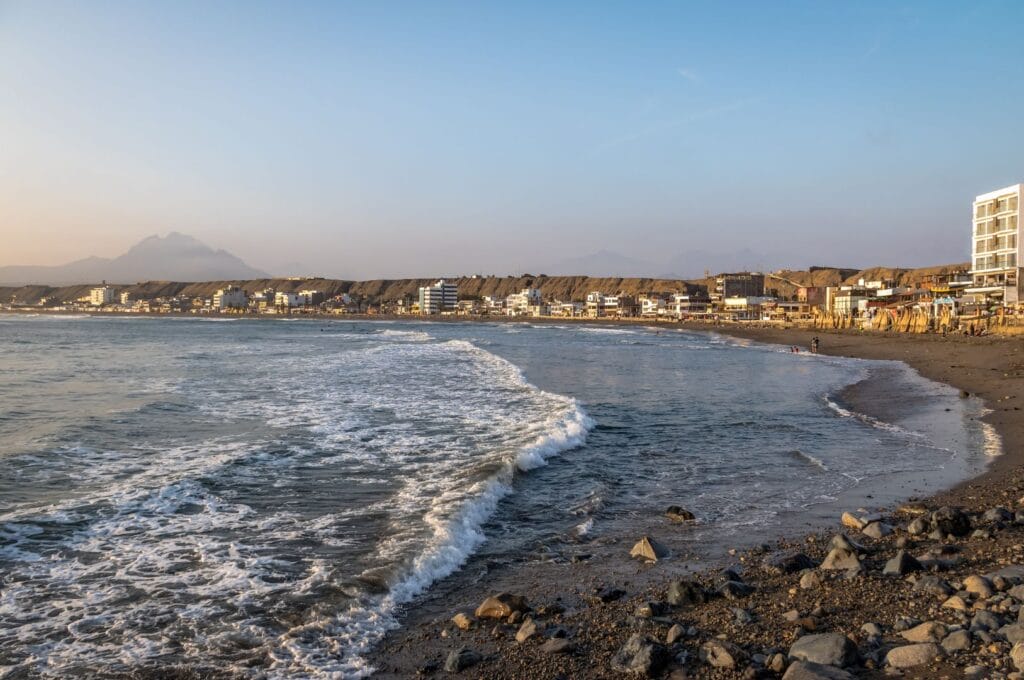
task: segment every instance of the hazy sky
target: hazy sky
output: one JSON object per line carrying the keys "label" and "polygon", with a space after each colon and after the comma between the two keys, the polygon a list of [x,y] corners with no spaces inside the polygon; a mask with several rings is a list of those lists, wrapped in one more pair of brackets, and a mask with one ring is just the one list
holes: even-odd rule
{"label": "hazy sky", "polygon": [[92,254],[113,256],[149,234],[180,230],[277,274],[296,270],[348,277],[518,271],[604,249],[660,264],[689,249],[722,252],[743,246],[766,253],[764,265],[927,264],[968,260],[970,201],[975,194],[1024,180],[1024,2],[736,2],[732,3],[494,2],[64,2],[0,0],[0,264],[55,264]]}

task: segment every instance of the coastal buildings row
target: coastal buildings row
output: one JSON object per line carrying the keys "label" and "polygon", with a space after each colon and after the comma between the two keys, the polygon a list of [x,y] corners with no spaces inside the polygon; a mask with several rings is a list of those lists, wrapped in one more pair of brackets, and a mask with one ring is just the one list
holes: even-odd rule
{"label": "coastal buildings row", "polygon": [[707,286],[688,284],[686,292],[653,292],[637,295],[599,291],[588,292],[583,300],[564,300],[546,297],[540,288],[527,287],[507,296],[484,296],[478,299],[461,299],[457,285],[443,279],[419,288],[417,297],[364,306],[345,293],[328,298],[322,291],[307,289],[296,291],[261,290],[250,293],[234,284],[219,289],[210,297],[181,297],[133,300],[129,292],[105,285],[91,289],[86,297],[63,307],[77,309],[83,306],[110,311],[160,313],[277,314],[370,314],[581,318],[600,319],[632,318],[660,320],[779,321],[808,321],[825,312],[838,317],[869,318],[877,309],[889,306],[950,305],[955,314],[962,308],[963,292],[974,282],[968,271],[935,276],[910,288],[887,280],[859,281],[852,285],[825,287],[800,287],[786,299],[767,287],[771,275],[753,272],[726,273],[714,277]]}
{"label": "coastal buildings row", "polygon": [[[582,318],[633,318],[659,320],[697,320],[813,323],[817,325],[872,327],[899,322],[906,312],[929,319],[933,327],[957,320],[1019,310],[1024,300],[1024,284],[1019,251],[1024,229],[1024,184],[1016,184],[977,196],[971,206],[971,263],[963,269],[947,268],[914,281],[860,280],[833,286],[800,286],[778,274],[735,272],[705,278],[704,284],[680,284],[684,290],[650,291],[641,295],[608,290],[591,290],[578,300],[545,295],[541,287],[526,287],[507,296],[462,297],[456,283],[443,279],[418,288],[418,294],[395,300],[368,301],[343,294],[330,296],[314,288],[290,291],[268,289],[248,291],[236,285],[225,286],[210,296],[133,299],[130,291],[106,284],[92,288],[87,295],[71,303],[44,299],[37,305],[61,309],[98,309],[124,312],[249,314],[374,313],[378,314]],[[778,295],[783,282],[790,295]]]}

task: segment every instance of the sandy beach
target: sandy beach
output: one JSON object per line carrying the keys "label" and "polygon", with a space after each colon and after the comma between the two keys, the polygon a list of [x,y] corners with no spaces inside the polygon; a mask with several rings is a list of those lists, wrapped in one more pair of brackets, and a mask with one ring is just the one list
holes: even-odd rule
{"label": "sandy beach", "polygon": [[[781,535],[751,536],[720,558],[705,562],[691,555],[646,564],[628,557],[632,542],[606,546],[616,557],[506,565],[478,565],[442,581],[405,613],[403,628],[390,634],[371,657],[381,678],[459,674],[470,678],[593,678],[633,676],[684,678],[815,678],[882,677],[894,673],[920,678],[1013,677],[1024,660],[1024,627],[1016,627],[1024,595],[1024,474],[1021,468],[1024,390],[1024,342],[1018,339],[894,335],[725,327],[712,330],[741,339],[807,348],[815,335],[824,354],[905,362],[925,377],[961,389],[963,396],[981,398],[990,412],[983,418],[1000,435],[1003,451],[980,476],[919,498],[911,482],[882,489],[861,507],[848,507],[849,518],[807,516],[804,530],[789,529]],[[889,386],[881,374],[847,389],[843,397],[861,412],[882,420],[916,398]],[[680,529],[664,516],[650,517],[650,536]],[[478,608],[489,596],[511,592],[499,606]]]}

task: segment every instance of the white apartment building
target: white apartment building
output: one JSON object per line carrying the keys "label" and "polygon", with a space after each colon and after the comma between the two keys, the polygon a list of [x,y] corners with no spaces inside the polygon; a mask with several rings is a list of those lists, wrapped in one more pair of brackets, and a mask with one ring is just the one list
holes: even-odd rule
{"label": "white apartment building", "polygon": [[99,307],[114,303],[116,293],[114,289],[108,286],[94,287],[90,290],[89,301],[92,306]]}
{"label": "white apartment building", "polygon": [[965,291],[979,301],[1000,301],[1005,304],[1019,304],[1022,300],[1022,282],[1019,250],[1024,224],[1021,213],[1024,206],[1024,184],[1017,184],[977,196],[973,202],[972,259],[971,265],[972,285]]}
{"label": "white apartment building", "polygon": [[507,315],[512,316],[521,316],[530,314],[530,307],[538,307],[542,305],[542,297],[540,289],[524,288],[520,292],[509,295],[506,299],[506,303],[505,307]]}
{"label": "white apartment building", "polygon": [[548,311],[549,315],[569,318],[582,316],[584,309],[584,304],[577,302],[562,302],[556,300],[549,305]]}
{"label": "white apartment building", "polygon": [[275,296],[274,303],[276,307],[284,307],[289,308],[301,306],[303,304],[304,298],[297,293],[283,292],[277,292]]}
{"label": "white apartment building", "polygon": [[245,291],[236,286],[229,286],[228,288],[220,289],[214,294],[212,304],[214,308],[219,310],[232,309],[243,309],[247,307],[248,303],[248,298]]}
{"label": "white apartment building", "polygon": [[487,295],[489,296],[483,296],[483,309],[489,314],[503,314],[505,309],[506,302],[506,298]]}
{"label": "white apartment building", "polygon": [[748,320],[753,319],[760,319],[762,315],[762,309],[766,304],[774,302],[775,298],[764,296],[748,296],[744,297],[728,297],[723,300],[724,308],[725,312],[734,315],[736,318]]}
{"label": "white apartment building", "polygon": [[641,316],[648,317],[655,317],[665,315],[667,307],[666,300],[660,296],[640,296]]}
{"label": "white apartment building", "polygon": [[300,305],[313,306],[319,305],[324,302],[325,296],[323,292],[311,289],[299,291],[298,295],[300,299]]}
{"label": "white apartment building", "polygon": [[130,292],[125,291],[120,293],[119,300],[121,305],[125,305],[126,306],[131,304],[132,300]]}
{"label": "white apartment building", "polygon": [[708,311],[709,301],[706,297],[693,296],[688,294],[677,293],[673,295],[667,309],[668,314],[677,318],[681,318],[687,314],[698,313],[704,313]]}
{"label": "white apartment building", "polygon": [[421,314],[436,314],[444,312],[452,312],[456,310],[458,302],[458,289],[456,285],[441,279],[432,286],[419,287],[419,308]]}

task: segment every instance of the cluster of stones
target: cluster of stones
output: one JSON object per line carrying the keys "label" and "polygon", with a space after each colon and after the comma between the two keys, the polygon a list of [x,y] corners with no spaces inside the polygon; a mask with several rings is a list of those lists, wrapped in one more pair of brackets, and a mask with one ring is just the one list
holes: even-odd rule
{"label": "cluster of stones", "polygon": [[[611,658],[609,672],[637,677],[660,677],[671,670],[685,678],[684,668],[698,666],[748,678],[781,677],[785,680],[838,680],[885,667],[892,672],[927,669],[942,660],[960,668],[964,678],[1024,678],[1024,565],[1006,565],[992,573],[962,573],[966,561],[961,542],[989,538],[1010,526],[1024,525],[1024,511],[1013,513],[1001,506],[973,516],[951,506],[932,510],[910,503],[899,510],[911,519],[900,522],[873,514],[844,513],[842,523],[849,533],[838,533],[825,545],[824,558],[817,561],[798,549],[767,554],[756,567],[768,574],[793,580],[789,593],[823,590],[826,584],[870,577],[894,585],[902,580],[914,598],[930,604],[931,619],[900,618],[895,624],[865,621],[855,635],[826,630],[826,611],[820,606],[808,611],[793,609],[784,613],[778,627],[794,632],[788,647],[759,647],[735,644],[726,632],[715,633],[680,623],[685,613],[713,602],[725,603],[738,626],[757,621],[760,613],[742,604],[757,590],[736,568],[722,571],[712,587],[691,578],[669,582],[662,599],[640,601],[632,611],[633,619],[661,626],[636,625]],[[544,619],[563,611],[559,606],[532,610],[521,596],[502,593],[487,598],[472,615],[461,611],[451,621],[464,631],[489,620],[516,627],[514,638],[518,645],[535,645],[540,654],[573,655],[580,651],[569,630]],[[646,535],[633,546],[631,556],[653,565],[668,556],[668,550]],[[484,657],[465,647],[451,651],[444,668],[453,674],[480,662]],[[594,606],[620,601],[627,594],[618,588],[597,589],[591,599]],[[673,507],[674,521],[692,521],[692,516]],[[852,538],[854,530],[865,538]]]}

